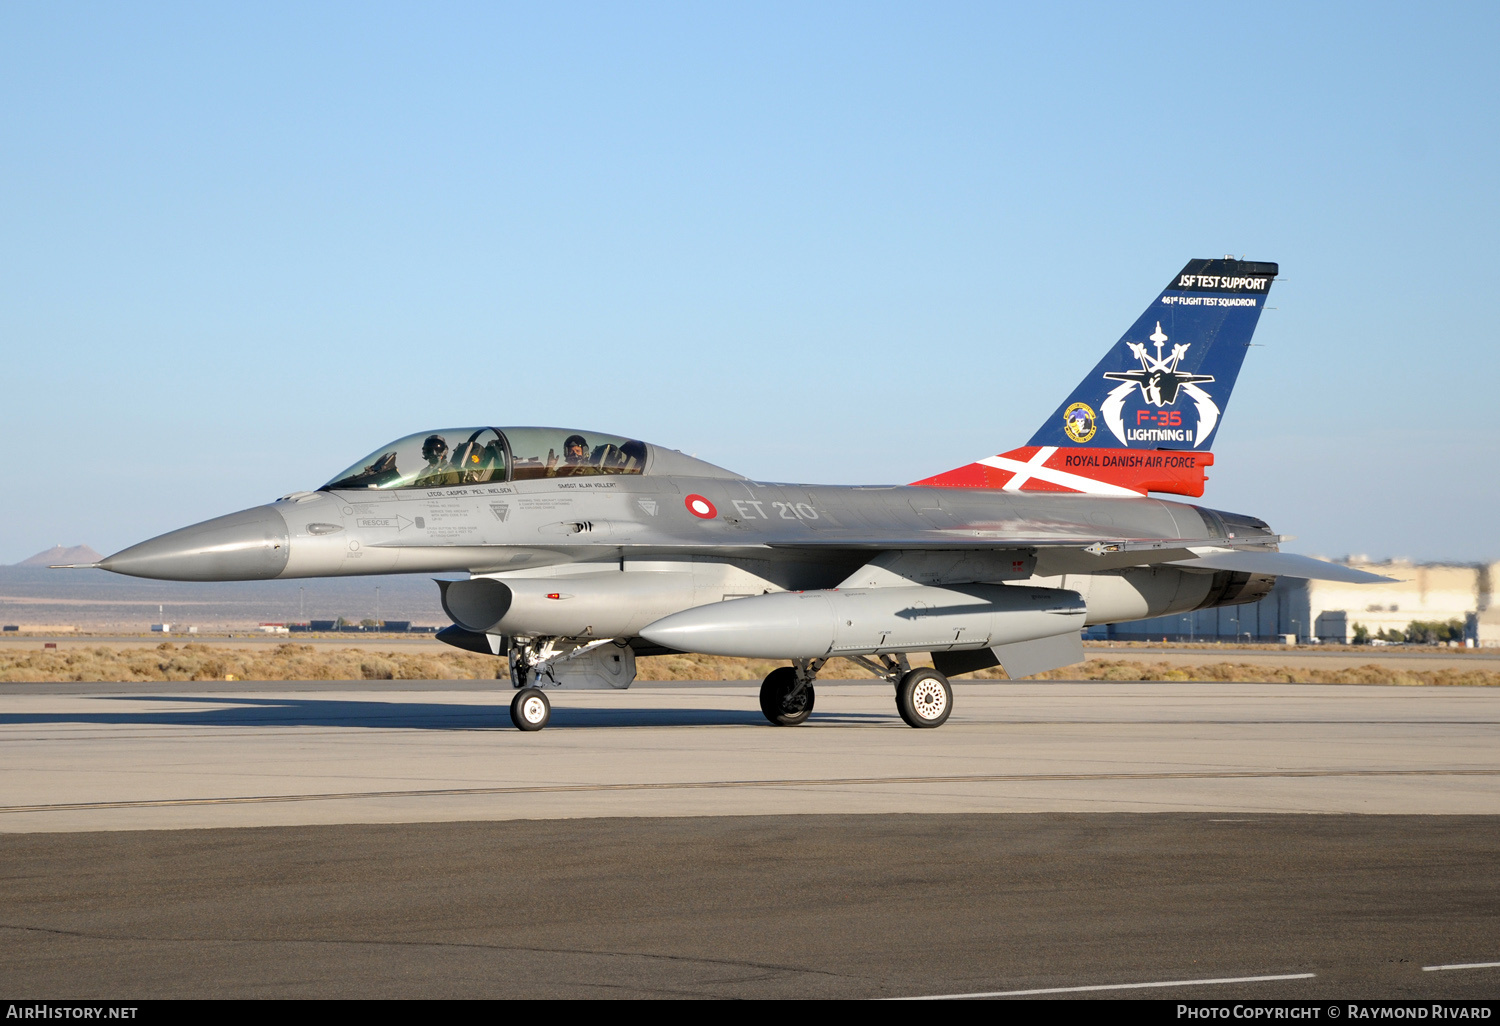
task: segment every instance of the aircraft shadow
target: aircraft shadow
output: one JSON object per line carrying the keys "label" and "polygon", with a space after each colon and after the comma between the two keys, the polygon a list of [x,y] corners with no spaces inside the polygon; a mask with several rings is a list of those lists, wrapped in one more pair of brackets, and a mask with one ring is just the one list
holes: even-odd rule
{"label": "aircraft shadow", "polygon": [[[100,696],[100,702],[147,701],[162,703],[160,708],[131,711],[0,713],[0,726],[62,724],[218,727],[236,728],[289,726],[439,730],[515,729],[510,719],[508,703],[481,704],[452,704],[337,700],[290,697],[271,699],[174,694],[165,695]],[[769,725],[757,709],[663,709],[568,707],[560,695],[554,699],[549,729],[626,727]],[[880,722],[892,717],[868,713],[814,713],[809,722],[826,724]],[[174,709],[183,703],[212,708]]]}

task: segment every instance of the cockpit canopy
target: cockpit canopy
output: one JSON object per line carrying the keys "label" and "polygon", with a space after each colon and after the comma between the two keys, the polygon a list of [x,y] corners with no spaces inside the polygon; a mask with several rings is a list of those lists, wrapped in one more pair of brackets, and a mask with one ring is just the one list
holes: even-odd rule
{"label": "cockpit canopy", "polygon": [[430,489],[456,485],[563,477],[644,473],[648,447],[643,442],[599,433],[556,428],[462,427],[415,433],[383,446],[330,480],[322,489]]}

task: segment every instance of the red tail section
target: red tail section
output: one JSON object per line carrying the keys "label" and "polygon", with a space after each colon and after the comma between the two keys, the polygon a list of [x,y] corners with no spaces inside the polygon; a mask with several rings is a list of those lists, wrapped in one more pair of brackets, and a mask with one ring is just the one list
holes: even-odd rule
{"label": "red tail section", "polygon": [[912,483],[916,486],[995,489],[1008,491],[1140,496],[1153,491],[1201,498],[1204,491],[1205,469],[1215,461],[1212,453],[1164,450],[1085,448],[1063,449],[1053,446],[1026,446]]}

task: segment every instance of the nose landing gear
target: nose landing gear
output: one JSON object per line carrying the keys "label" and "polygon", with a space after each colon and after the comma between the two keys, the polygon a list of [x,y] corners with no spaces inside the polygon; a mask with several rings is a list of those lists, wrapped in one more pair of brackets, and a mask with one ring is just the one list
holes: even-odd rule
{"label": "nose landing gear", "polygon": [[522,731],[537,731],[543,729],[550,720],[550,703],[544,692],[537,688],[527,687],[516,692],[510,705],[510,716],[515,726]]}

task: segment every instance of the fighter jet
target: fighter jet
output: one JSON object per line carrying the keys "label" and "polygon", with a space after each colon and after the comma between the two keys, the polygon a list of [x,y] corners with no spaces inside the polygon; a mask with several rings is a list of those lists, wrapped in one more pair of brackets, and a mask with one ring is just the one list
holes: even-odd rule
{"label": "fighter jet", "polygon": [[[1262,520],[1159,496],[1201,497],[1216,432],[1278,265],[1226,259],[1190,261],[1025,445],[907,485],[834,486],[759,482],[672,449],[594,430],[476,425],[423,430],[383,445],[321,486],[141,542],[92,565],[120,574],[183,581],[225,581],[400,573],[465,572],[468,579],[437,582],[451,624],[437,636],[459,647],[494,655],[512,687],[511,719],[522,731],[540,730],[550,721],[550,692],[571,688],[626,688],[635,677],[635,656],[680,652],[787,660],[760,685],[760,708],[772,725],[802,724],[814,709],[816,677],[830,658],[851,659],[893,686],[899,717],[915,728],[937,728],[955,707],[949,677],[999,665],[1013,679],[1083,661],[1080,633],[1085,627],[1258,601],[1281,575],[1365,583],[1388,579],[1277,550],[1282,538]],[[912,652],[930,652],[934,668],[912,668]],[[1176,406],[1181,392],[1193,395],[1193,408]]]}

